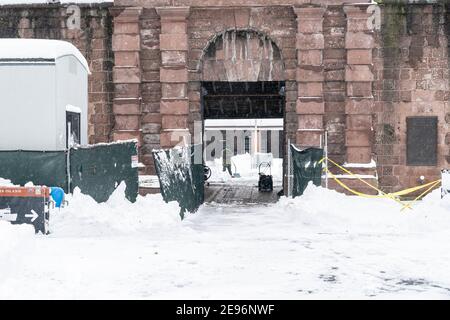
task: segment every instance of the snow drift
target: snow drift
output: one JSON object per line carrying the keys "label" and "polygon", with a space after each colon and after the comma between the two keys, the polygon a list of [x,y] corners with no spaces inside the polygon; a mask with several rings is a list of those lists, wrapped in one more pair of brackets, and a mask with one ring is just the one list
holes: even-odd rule
{"label": "snow drift", "polygon": [[[390,199],[369,199],[346,195],[330,190],[315,186],[311,182],[303,196],[295,198],[281,197],[278,203],[255,208],[255,214],[264,214],[264,219],[275,219],[295,224],[305,232],[354,233],[417,233],[443,231],[450,230],[450,196],[440,199],[440,191],[436,190],[428,195],[421,201],[415,203],[412,208],[400,211],[401,205]],[[160,194],[139,196],[134,204],[125,199],[125,183],[121,183],[106,203],[98,203],[89,196],[82,194],[77,187],[73,194],[67,196],[69,205],[64,208],[53,210],[50,219],[50,231],[53,236],[90,236],[124,234],[131,234],[159,228],[179,228],[183,226],[179,214],[180,208],[176,202],[165,203]],[[193,220],[202,219],[204,212],[201,207],[198,214],[190,214],[186,216],[187,220]],[[12,186],[9,180],[0,179],[0,185],[7,186]]]}
{"label": "snow drift", "polygon": [[98,203],[91,197],[82,193],[77,187],[72,195],[67,196],[69,205],[59,211],[54,211],[50,218],[50,232],[55,236],[92,236],[126,234],[147,231],[154,228],[169,227],[173,227],[180,224],[179,207],[177,202],[165,203],[160,194],[141,196],[138,197],[135,203],[129,202],[125,197],[125,191],[126,187],[125,183],[121,183],[110,197],[106,203]]}

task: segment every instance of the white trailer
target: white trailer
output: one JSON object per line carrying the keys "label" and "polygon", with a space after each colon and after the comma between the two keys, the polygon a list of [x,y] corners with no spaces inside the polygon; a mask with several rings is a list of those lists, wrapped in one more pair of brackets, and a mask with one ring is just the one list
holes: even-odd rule
{"label": "white trailer", "polygon": [[88,143],[88,79],[89,69],[87,61],[75,46],[68,42],[56,40],[30,39],[0,39],[0,150],[64,150],[72,142],[83,145]]}

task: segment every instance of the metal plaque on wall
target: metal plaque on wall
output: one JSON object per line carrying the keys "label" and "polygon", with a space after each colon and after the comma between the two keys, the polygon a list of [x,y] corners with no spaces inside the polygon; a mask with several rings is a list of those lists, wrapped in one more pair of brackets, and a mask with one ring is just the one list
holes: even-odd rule
{"label": "metal plaque on wall", "polygon": [[406,117],[407,129],[407,165],[426,166],[433,166],[437,164],[437,117]]}

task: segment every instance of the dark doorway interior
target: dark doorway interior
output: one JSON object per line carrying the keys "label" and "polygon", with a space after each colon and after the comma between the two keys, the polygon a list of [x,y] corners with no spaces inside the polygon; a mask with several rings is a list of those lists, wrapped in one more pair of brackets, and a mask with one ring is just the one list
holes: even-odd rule
{"label": "dark doorway interior", "polygon": [[[282,188],[282,162],[284,150],[285,81],[231,82],[210,81],[202,83],[202,107],[205,133],[206,163],[216,168],[217,176],[222,174],[222,170],[224,155],[223,150],[228,146],[229,152],[235,157],[232,161],[233,171],[232,179],[221,181],[211,179],[205,190],[205,202],[222,202],[259,203],[276,202],[277,194]],[[274,180],[274,192],[258,192],[259,165],[268,156],[273,156],[272,169],[276,165],[276,172],[277,176]],[[213,143],[220,144],[222,150],[208,153],[208,147]],[[208,137],[208,133],[213,131],[220,132],[219,137]],[[245,161],[251,161],[251,169],[246,165]],[[268,174],[274,174],[274,170],[264,172]],[[231,139],[228,133],[232,132]],[[217,143],[219,138],[221,143]]]}
{"label": "dark doorway interior", "polygon": [[260,118],[283,118],[284,114],[284,81],[261,81],[257,82],[202,82],[204,119],[237,119]]}

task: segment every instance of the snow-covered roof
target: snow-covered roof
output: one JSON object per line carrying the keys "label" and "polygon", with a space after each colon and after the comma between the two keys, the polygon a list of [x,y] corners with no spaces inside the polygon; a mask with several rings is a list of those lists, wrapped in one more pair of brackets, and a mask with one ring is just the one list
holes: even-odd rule
{"label": "snow-covered roof", "polygon": [[72,44],[70,42],[58,40],[36,39],[0,39],[0,60],[21,60],[44,59],[53,59],[55,60],[64,56],[70,55],[75,56],[89,73],[90,73],[88,64],[85,58],[77,48]]}

